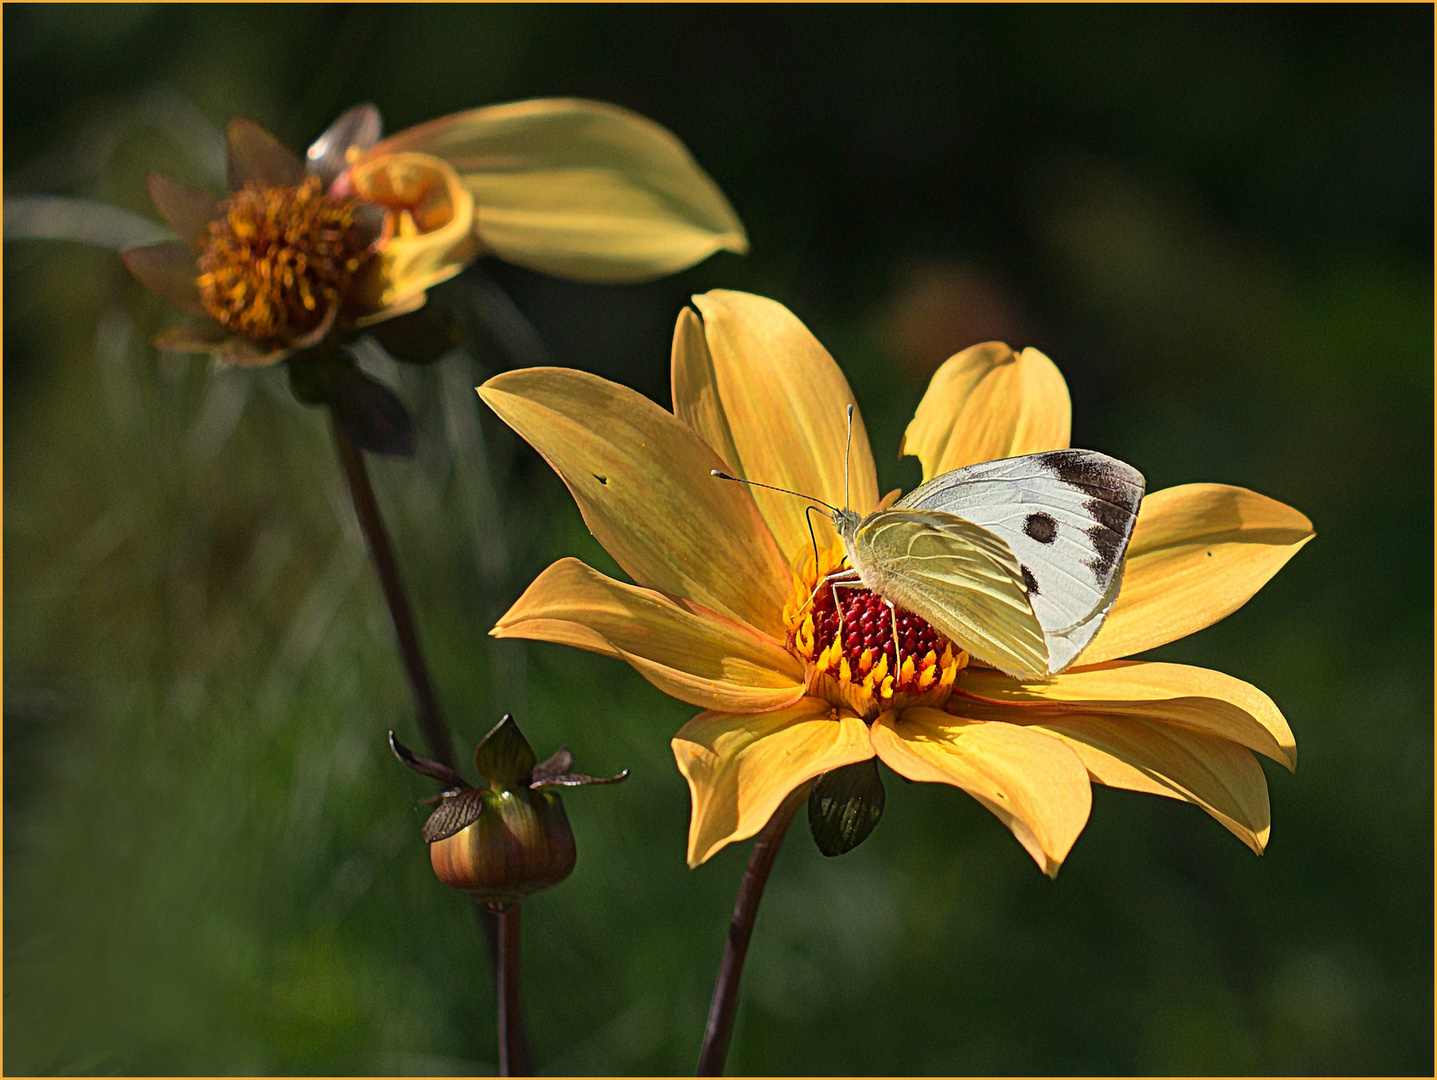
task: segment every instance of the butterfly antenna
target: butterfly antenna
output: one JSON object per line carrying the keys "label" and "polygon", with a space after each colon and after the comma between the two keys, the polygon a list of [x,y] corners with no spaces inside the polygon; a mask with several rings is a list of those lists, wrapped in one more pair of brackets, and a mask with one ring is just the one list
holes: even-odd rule
{"label": "butterfly antenna", "polygon": [[720,479],[775,491],[816,502],[831,511],[837,512],[838,508],[818,498],[783,488],[733,476],[719,470],[711,470],[711,475]]}
{"label": "butterfly antenna", "polygon": [[850,460],[852,435],[852,426],[854,411],[854,405],[849,403],[846,410],[847,418],[847,432],[845,454],[845,509],[850,508],[849,489]]}

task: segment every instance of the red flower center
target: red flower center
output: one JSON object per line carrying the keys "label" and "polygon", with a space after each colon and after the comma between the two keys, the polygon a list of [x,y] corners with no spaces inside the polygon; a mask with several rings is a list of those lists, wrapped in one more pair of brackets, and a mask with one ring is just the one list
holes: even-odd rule
{"label": "red flower center", "polygon": [[[876,663],[880,656],[887,654],[891,670],[898,670],[904,658],[913,657],[916,663],[930,652],[941,653],[948,641],[923,619],[901,608],[891,606],[879,596],[866,589],[841,586],[821,587],[813,603],[815,642],[818,649],[824,649],[841,636],[841,653],[856,670],[867,651],[870,663]],[[898,649],[894,647],[896,625]]]}

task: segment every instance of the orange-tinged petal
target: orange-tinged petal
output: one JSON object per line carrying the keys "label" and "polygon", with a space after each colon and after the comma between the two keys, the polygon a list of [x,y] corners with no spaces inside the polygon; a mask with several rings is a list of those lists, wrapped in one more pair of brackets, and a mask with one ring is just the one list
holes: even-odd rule
{"label": "orange-tinged petal", "polygon": [[671,742],[676,761],[691,790],[692,810],[687,856],[689,867],[697,867],[725,845],[757,834],[793,789],[826,771],[873,757],[867,726],[851,713],[832,719],[832,707],[824,700],[807,696],[788,708],[759,714],[703,713],[683,726]]}
{"label": "orange-tinged petal", "polygon": [[210,222],[220,216],[220,200],[212,193],[158,173],[150,173],[147,179],[147,186],[153,202],[163,218],[185,244],[194,247]]}
{"label": "orange-tinged petal", "polygon": [[1061,738],[1075,750],[1094,780],[1105,785],[1181,799],[1201,807],[1259,854],[1263,853],[1270,831],[1270,811],[1267,784],[1261,766],[1246,748],[1228,740],[1205,734],[1178,725],[1138,718],[1075,714],[1063,715],[1033,728]]}
{"label": "orange-tinged petal", "polygon": [[1132,655],[1191,634],[1226,617],[1245,603],[1314,536],[1310,520],[1293,508],[1247,489],[1219,484],[1189,484],[1156,491],[1144,497],[1127,553],[1124,575],[1116,603],[1092,643],[1081,653],[1080,662],[1086,664]]}
{"label": "orange-tinged petal", "polygon": [[171,241],[124,251],[121,255],[124,264],[140,282],[174,306],[191,314],[207,316],[197,282],[198,273],[195,253],[182,243]]}
{"label": "orange-tinged petal", "polygon": [[[717,389],[738,459],[729,463],[742,477],[791,490],[843,507],[845,496],[846,408],[855,401],[842,371],[805,325],[779,302],[745,293],[717,290],[693,298],[702,316]],[[755,489],[754,496],[789,562],[811,544],[803,498]],[[863,418],[855,408],[848,485],[850,506],[860,513],[869,513],[878,501],[876,474]],[[831,527],[820,520],[820,544],[832,536]]]}
{"label": "orange-tinged petal", "polygon": [[477,109],[448,116],[396,134],[376,145],[371,154],[413,150],[445,158],[458,170],[480,208],[474,226],[485,247],[506,260],[565,277],[612,282],[649,280],[678,271],[722,249],[743,253],[748,249],[743,227],[723,193],[670,131],[638,114],[613,105],[576,99],[540,99]]}
{"label": "orange-tinged petal", "polygon": [[710,475],[724,464],[691,428],[637,392],[593,375],[561,368],[532,368],[497,375],[478,390],[482,398],[547,460],[568,486],[593,534],[637,584],[691,601],[746,622],[777,639],[783,636],[782,611],[791,576],[747,490]]}
{"label": "orange-tinged petal", "polygon": [[[1049,715],[1073,714],[1139,718],[1179,724],[1247,747],[1292,769],[1296,763],[1295,739],[1284,717],[1272,700],[1258,688],[1224,673],[1192,666],[1128,660],[1072,669],[1043,682],[1021,682],[989,669],[968,668],[960,674],[951,707],[975,718],[1045,724]],[[1014,720],[1015,710],[1024,713],[1022,720]]]}
{"label": "orange-tinged petal", "polygon": [[451,166],[435,156],[417,153],[392,153],[368,156],[346,174],[348,189],[365,201],[383,208],[390,216],[391,228],[381,247],[383,291],[374,302],[387,307],[403,306],[432,286],[453,277],[478,255],[479,245],[473,234],[474,201]]}
{"label": "orange-tinged petal", "polygon": [[918,707],[884,713],[872,726],[873,747],[883,762],[910,780],[953,784],[969,793],[1003,821],[1048,876],[1054,877],[1086,823],[1091,807],[1091,792],[1087,770],[1075,752],[1062,741],[1036,730],[1005,723],[991,723],[960,718],[938,710]]}
{"label": "orange-tinged petal", "polygon": [[671,387],[675,415],[694,429],[725,462],[730,471],[736,469],[738,457],[733,438],[718,390],[713,360],[707,345],[702,322],[692,309],[686,307],[681,311],[676,324],[671,353]]}
{"label": "orange-tinged petal", "polygon": [[972,346],[948,359],[935,373],[905,434],[899,454],[919,457],[925,481],[943,473],[977,463],[1068,447],[1070,438],[1071,404],[1065,381],[1054,363],[1037,349],[1027,348],[1020,355],[999,341]]}
{"label": "orange-tinged petal", "polygon": [[712,611],[682,605],[657,592],[618,582],[569,557],[547,567],[490,631],[494,636],[554,641],[625,659],[663,692],[701,708],[753,712],[790,705],[805,693],[804,667],[778,641]]}
{"label": "orange-tinged petal", "polygon": [[230,191],[238,190],[251,180],[270,185],[298,185],[304,177],[304,166],[298,156],[257,123],[247,118],[235,118],[227,127],[226,136],[228,155],[227,179]]}

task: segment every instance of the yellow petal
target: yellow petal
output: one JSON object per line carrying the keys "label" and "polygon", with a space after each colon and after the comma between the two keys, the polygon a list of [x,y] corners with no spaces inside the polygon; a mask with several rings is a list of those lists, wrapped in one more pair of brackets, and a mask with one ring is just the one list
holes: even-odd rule
{"label": "yellow petal", "polygon": [[[951,706],[966,716],[1030,723],[1047,723],[1049,715],[1077,713],[1088,716],[1134,717],[1176,723],[1244,746],[1293,769],[1296,763],[1295,739],[1287,722],[1273,701],[1258,688],[1224,673],[1185,665],[1129,661],[1073,669],[1043,682],[1021,682],[989,669],[968,668],[960,674]],[[1015,707],[1025,715],[1022,721],[1013,720]]]}
{"label": "yellow petal", "polygon": [[671,387],[675,415],[695,430],[724,461],[729,470],[738,469],[738,456],[718,389],[713,360],[707,345],[702,322],[691,308],[684,307],[676,323],[671,353]]}
{"label": "yellow petal", "polygon": [[235,118],[226,129],[228,187],[232,192],[241,188],[249,181],[272,185],[297,185],[304,179],[304,167],[298,156],[257,123],[247,118]]}
{"label": "yellow petal", "polygon": [[776,638],[783,637],[782,612],[791,577],[748,491],[710,475],[724,464],[691,428],[632,390],[587,373],[557,368],[533,368],[497,375],[478,390],[484,401],[539,451],[569,487],[592,533],[636,583],[707,607],[748,623]]}
{"label": "yellow petal", "polygon": [[788,708],[759,714],[703,713],[684,726],[671,741],[677,764],[691,790],[692,810],[687,859],[690,867],[698,866],[727,844],[750,837],[760,831],[785,798],[798,786],[831,769],[873,757],[867,726],[851,713],[832,720],[829,703],[808,696]]}
{"label": "yellow petal", "polygon": [[1026,348],[1020,355],[998,341],[973,346],[949,358],[935,373],[904,436],[900,454],[919,457],[925,479],[972,464],[1068,447],[1070,436],[1071,405],[1066,385],[1054,362],[1036,349]]}
{"label": "yellow petal", "polygon": [[1263,853],[1270,831],[1270,813],[1267,783],[1260,764],[1244,746],[1174,724],[1135,718],[1072,713],[1033,727],[1064,740],[1076,751],[1094,780],[1105,785],[1185,800],[1201,807],[1259,854]]}
{"label": "yellow petal", "polygon": [[1090,664],[1130,655],[1176,640],[1221,620],[1247,602],[1314,535],[1310,520],[1289,506],[1246,489],[1218,484],[1189,484],[1154,492],[1144,497],[1127,553],[1123,579],[1116,603],[1092,643],[1082,652],[1079,663]]}
{"label": "yellow petal", "polygon": [[609,104],[575,99],[539,99],[461,112],[400,132],[377,145],[372,152],[417,151],[443,157],[457,169],[477,203],[476,231],[486,247],[503,259],[553,274],[584,280],[618,282],[649,280],[687,268],[723,248],[743,254],[747,249],[745,230],[722,192],[671,131],[635,113]]}
{"label": "yellow petal", "polygon": [[805,668],[778,641],[712,611],[681,605],[657,592],[620,583],[569,557],[546,568],[490,632],[496,637],[554,641],[624,659],[663,692],[701,708],[731,711],[760,711],[790,705],[805,693]]}
{"label": "yellow petal", "polygon": [[1049,877],[1054,877],[1088,819],[1092,801],[1088,773],[1077,754],[1060,740],[1022,726],[963,719],[935,709],[913,708],[883,714],[874,724],[871,734],[874,747],[882,761],[901,775],[916,781],[947,783],[962,788],[1002,820]]}
{"label": "yellow petal", "polygon": [[458,273],[479,253],[479,245],[473,234],[474,202],[452,167],[438,157],[417,153],[392,153],[368,156],[347,173],[343,181],[355,195],[386,210],[390,218],[389,234],[382,244],[382,292],[372,300],[377,307],[403,308],[426,290]]}
{"label": "yellow petal", "polygon": [[[729,463],[744,478],[789,489],[840,506],[845,505],[846,408],[855,401],[842,371],[805,325],[784,306],[772,300],[740,292],[719,290],[693,297],[701,314],[719,399],[730,430],[738,459]],[[789,563],[811,543],[803,498],[755,489],[754,497]],[[848,485],[849,506],[861,513],[871,512],[878,500],[876,473],[862,416],[855,408]],[[831,526],[815,514],[820,544],[832,537]]]}

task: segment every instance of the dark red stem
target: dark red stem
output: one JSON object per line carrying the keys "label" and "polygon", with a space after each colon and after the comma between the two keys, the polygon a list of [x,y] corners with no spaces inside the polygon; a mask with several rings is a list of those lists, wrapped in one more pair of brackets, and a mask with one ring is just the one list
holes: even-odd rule
{"label": "dark red stem", "polygon": [[519,997],[520,931],[520,904],[506,904],[498,911],[498,984],[497,989],[498,1011],[499,1067],[501,1077],[524,1076],[532,1075],[520,1015]]}
{"label": "dark red stem", "polygon": [[420,646],[416,627],[361,450],[353,446],[333,422],[333,436],[345,472],[357,517],[379,576],[398,640],[401,656],[416,705],[417,719],[432,757],[451,768],[456,768],[452,738],[442,715]]}
{"label": "dark red stem", "polygon": [[770,871],[794,813],[807,797],[809,785],[805,784],[789,796],[758,834],[739,889],[708,1018],[704,1041],[696,1076],[722,1076],[736,1011],[740,980],[758,909]]}

